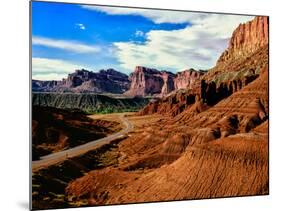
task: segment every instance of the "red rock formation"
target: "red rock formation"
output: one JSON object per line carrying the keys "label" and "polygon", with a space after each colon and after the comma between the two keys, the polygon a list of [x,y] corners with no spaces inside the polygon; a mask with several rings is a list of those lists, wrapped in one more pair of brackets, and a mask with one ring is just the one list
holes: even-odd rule
{"label": "red rock formation", "polygon": [[176,75],[170,72],[164,71],[159,71],[155,69],[146,68],[146,67],[137,66],[133,72],[130,77],[131,82],[131,86],[129,90],[124,94],[131,96],[141,96],[154,95],[162,97],[165,96],[175,90],[181,89],[192,88],[195,81],[197,79],[205,73],[201,71],[196,71],[193,69],[183,71],[176,74]]}
{"label": "red rock formation", "polygon": [[230,39],[228,47],[225,51],[220,57],[218,61],[218,63],[223,62],[241,57],[244,57],[254,52],[260,48],[268,44],[269,36],[268,30],[269,22],[268,17],[262,16],[257,16],[255,19],[244,24],[240,24],[235,30],[232,35],[231,39]]}
{"label": "red rock formation", "polygon": [[175,88],[173,78],[174,80],[174,75],[168,72],[164,72],[163,71],[162,76],[164,83],[161,90],[161,95],[164,96],[173,91]]}
{"label": "red rock formation", "polygon": [[[129,90],[125,93],[125,95],[134,96],[143,96],[156,94],[160,94],[162,90],[162,88],[164,84],[163,76],[163,72],[157,71],[159,70],[138,66],[137,66],[134,71],[130,76],[131,85]],[[167,74],[173,74],[171,73],[166,72],[164,78],[167,79],[166,82],[168,82],[168,78]],[[167,89],[170,88],[166,84]]]}

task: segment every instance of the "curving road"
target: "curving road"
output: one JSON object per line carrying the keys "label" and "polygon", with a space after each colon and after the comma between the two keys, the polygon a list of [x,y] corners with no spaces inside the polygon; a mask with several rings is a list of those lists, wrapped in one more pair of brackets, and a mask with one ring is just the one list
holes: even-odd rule
{"label": "curving road", "polygon": [[114,140],[122,137],[133,129],[133,125],[124,117],[124,114],[120,114],[119,117],[122,123],[124,124],[125,128],[118,132],[109,136],[89,142],[85,144],[62,151],[41,157],[40,156],[40,160],[36,161],[32,161],[32,170],[35,171],[40,169],[57,163],[65,160],[69,158],[77,156],[85,153],[96,148],[98,146],[102,146],[100,145],[106,144]]}

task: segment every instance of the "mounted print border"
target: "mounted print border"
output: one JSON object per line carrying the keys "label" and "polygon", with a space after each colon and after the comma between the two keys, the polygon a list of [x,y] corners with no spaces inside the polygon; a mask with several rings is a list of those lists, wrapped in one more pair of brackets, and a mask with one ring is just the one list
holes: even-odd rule
{"label": "mounted print border", "polygon": [[30,190],[31,210],[82,207],[202,199],[265,195],[269,194],[269,53],[269,16],[234,14],[148,8],[37,1],[30,1]]}

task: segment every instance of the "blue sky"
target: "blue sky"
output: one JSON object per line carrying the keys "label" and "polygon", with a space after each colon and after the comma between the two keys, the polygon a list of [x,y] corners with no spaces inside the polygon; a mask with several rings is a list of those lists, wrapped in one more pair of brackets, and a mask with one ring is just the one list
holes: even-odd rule
{"label": "blue sky", "polygon": [[[210,68],[214,63],[215,59],[225,48],[232,31],[240,23],[254,18],[249,16],[217,15],[198,13],[121,8],[111,7],[103,7],[72,4],[40,2],[32,2],[32,56],[33,78],[44,80],[56,80],[65,77],[76,69],[85,68],[94,71],[101,69],[112,68],[128,74],[133,71],[136,65],[147,66],[176,72],[188,68]],[[224,24],[228,23],[227,27],[218,27],[214,24]]]}

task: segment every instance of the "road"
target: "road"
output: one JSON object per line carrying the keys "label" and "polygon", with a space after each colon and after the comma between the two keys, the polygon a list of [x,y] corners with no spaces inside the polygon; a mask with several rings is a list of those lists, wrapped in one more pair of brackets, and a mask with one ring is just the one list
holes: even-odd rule
{"label": "road", "polygon": [[124,117],[124,114],[119,114],[120,121],[122,122],[125,127],[120,131],[116,133],[106,137],[89,142],[85,144],[81,145],[62,151],[48,155],[40,157],[40,160],[34,161],[32,161],[32,170],[35,171],[49,166],[65,160],[69,158],[77,156],[85,153],[96,148],[97,146],[101,146],[110,142],[114,140],[122,137],[132,130],[133,129],[133,125]]}

